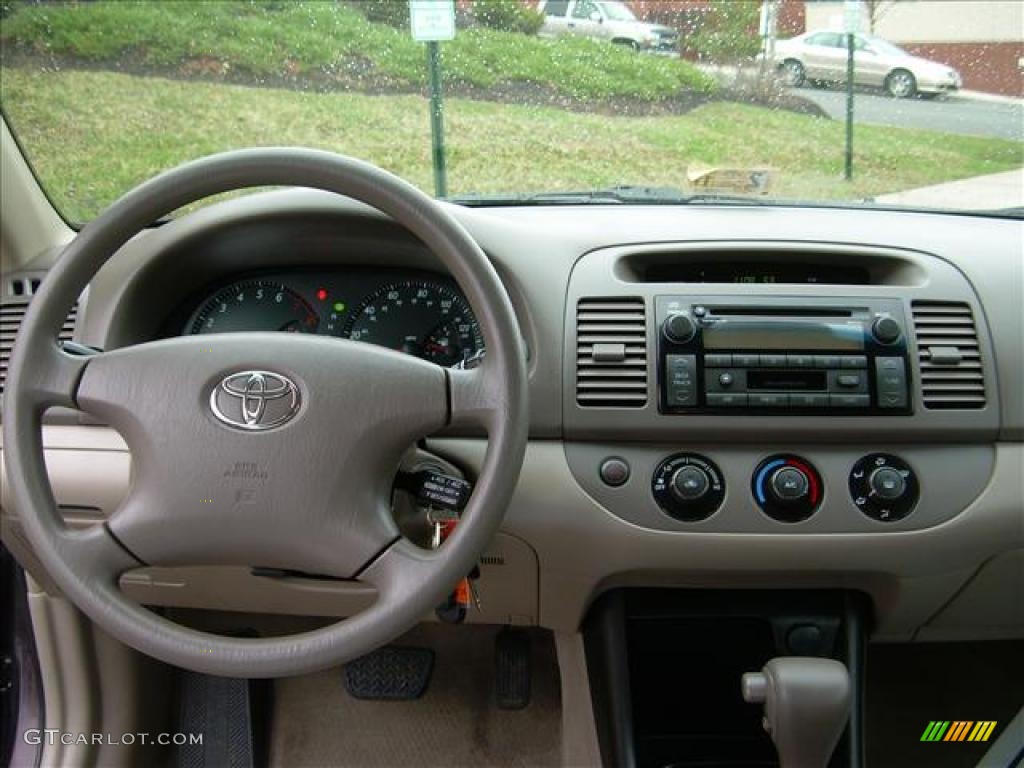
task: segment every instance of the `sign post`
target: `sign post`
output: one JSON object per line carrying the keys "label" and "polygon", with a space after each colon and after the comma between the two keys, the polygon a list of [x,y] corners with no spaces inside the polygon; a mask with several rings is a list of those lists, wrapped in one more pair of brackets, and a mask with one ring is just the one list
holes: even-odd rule
{"label": "sign post", "polygon": [[860,0],[844,0],[844,30],[846,34],[847,53],[846,72],[846,113],[844,177],[846,181],[852,180],[853,170],[853,136],[854,102],[855,34],[859,31],[861,6]]}
{"label": "sign post", "polygon": [[413,40],[426,43],[430,100],[430,112],[432,143],[432,159],[436,197],[447,197],[446,162],[443,129],[442,85],[440,67],[440,41],[453,39],[455,34],[455,19],[454,0],[410,0],[410,21]]}

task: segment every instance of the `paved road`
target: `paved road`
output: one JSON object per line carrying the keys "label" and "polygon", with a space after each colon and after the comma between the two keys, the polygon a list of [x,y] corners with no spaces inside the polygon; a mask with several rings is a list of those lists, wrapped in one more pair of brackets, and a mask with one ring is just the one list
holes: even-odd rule
{"label": "paved road", "polygon": [[[878,124],[912,128],[920,128],[962,134],[993,137],[1024,141],[1024,107],[1021,103],[974,101],[952,95],[944,100],[897,100],[887,96],[869,92],[856,92],[855,97],[855,119],[857,123]],[[845,120],[845,90],[802,87],[792,92],[818,104],[834,119]]]}

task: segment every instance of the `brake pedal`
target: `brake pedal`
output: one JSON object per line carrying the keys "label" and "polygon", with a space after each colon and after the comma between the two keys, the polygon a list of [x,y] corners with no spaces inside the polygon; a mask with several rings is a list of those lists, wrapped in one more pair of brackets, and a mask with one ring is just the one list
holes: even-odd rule
{"label": "brake pedal", "polygon": [[495,636],[495,686],[497,705],[500,709],[513,710],[525,708],[529,703],[531,696],[531,685],[532,675],[530,651],[530,639],[527,631],[505,627]]}
{"label": "brake pedal", "polygon": [[345,664],[345,687],[349,694],[355,698],[365,700],[413,700],[423,696],[429,684],[434,664],[434,652],[429,648],[387,646]]}

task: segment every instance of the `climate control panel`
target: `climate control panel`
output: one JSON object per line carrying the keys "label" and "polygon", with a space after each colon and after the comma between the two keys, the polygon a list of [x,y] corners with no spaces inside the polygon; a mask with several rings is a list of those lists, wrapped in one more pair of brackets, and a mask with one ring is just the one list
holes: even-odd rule
{"label": "climate control panel", "polygon": [[685,446],[593,442],[567,442],[564,449],[570,470],[582,488],[610,515],[644,528],[676,532],[770,534],[879,533],[920,530],[942,524],[969,507],[983,493],[995,467],[992,446],[964,444],[947,446],[902,443],[887,450],[867,444],[726,445],[713,443]]}

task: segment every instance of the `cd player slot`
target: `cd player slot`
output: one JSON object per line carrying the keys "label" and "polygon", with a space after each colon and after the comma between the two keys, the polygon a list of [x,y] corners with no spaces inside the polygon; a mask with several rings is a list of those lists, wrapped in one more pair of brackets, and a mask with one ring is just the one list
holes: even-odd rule
{"label": "cd player slot", "polygon": [[848,318],[853,316],[853,311],[846,309],[809,308],[749,306],[708,306],[713,317],[741,316],[746,317],[754,316],[773,317],[813,317]]}

